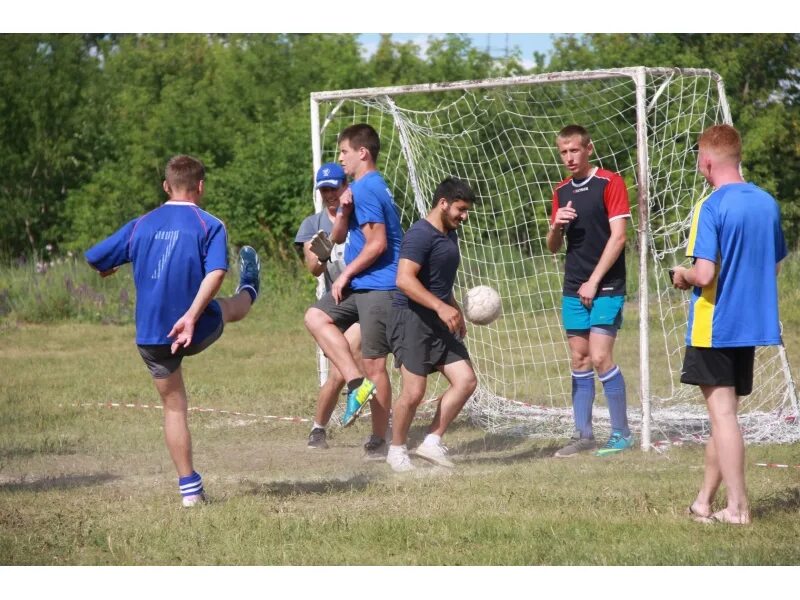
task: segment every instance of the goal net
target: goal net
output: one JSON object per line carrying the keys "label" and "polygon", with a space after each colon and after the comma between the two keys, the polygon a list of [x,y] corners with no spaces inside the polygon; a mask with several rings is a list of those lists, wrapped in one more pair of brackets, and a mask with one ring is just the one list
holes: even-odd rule
{"label": "goal net", "polygon": [[[668,285],[667,267],[687,263],[685,252],[692,206],[711,191],[696,170],[695,142],[702,131],[713,124],[731,121],[720,76],[708,70],[639,67],[599,71],[552,73],[525,77],[312,93],[311,98],[312,137],[314,166],[338,159],[337,134],[348,125],[364,122],[374,126],[382,139],[378,167],[392,190],[404,228],[428,213],[436,185],[448,175],[466,180],[478,198],[459,234],[462,260],[455,291],[458,300],[474,285],[490,285],[501,294],[504,315],[490,326],[470,326],[466,340],[479,380],[479,387],[464,411],[473,421],[491,432],[549,438],[568,436],[572,430],[570,355],[561,321],[560,310],[564,255],[551,255],[546,246],[553,187],[566,176],[554,143],[558,131],[571,122],[588,128],[594,144],[593,164],[620,173],[627,184],[633,217],[629,227],[626,254],[628,268],[627,299],[614,357],[626,378],[630,420],[645,449],[669,442],[704,439],[709,433],[707,414],[698,387],[679,384],[689,295]],[[742,399],[739,416],[747,442],[797,441],[800,437],[797,398],[783,346],[758,349],[753,394]],[[599,381],[593,419],[597,436],[609,430],[608,412]],[[430,381],[429,394],[434,398],[447,382]],[[324,378],[324,357],[319,364]]]}

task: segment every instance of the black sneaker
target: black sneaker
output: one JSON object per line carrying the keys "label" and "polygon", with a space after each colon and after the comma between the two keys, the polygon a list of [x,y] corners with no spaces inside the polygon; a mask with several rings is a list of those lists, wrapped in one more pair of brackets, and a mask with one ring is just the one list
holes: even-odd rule
{"label": "black sneaker", "polygon": [[240,251],[239,256],[240,280],[239,284],[235,291],[237,293],[246,288],[251,288],[257,298],[260,286],[260,261],[257,253],[251,246],[243,246]]}
{"label": "black sneaker", "polygon": [[325,429],[321,428],[313,428],[309,435],[307,447],[311,449],[328,449],[328,445],[326,439],[326,433]]}
{"label": "black sneaker", "polygon": [[362,460],[369,461],[385,461],[386,459],[388,449],[385,440],[374,435],[371,435],[364,445],[364,449],[365,453]]}

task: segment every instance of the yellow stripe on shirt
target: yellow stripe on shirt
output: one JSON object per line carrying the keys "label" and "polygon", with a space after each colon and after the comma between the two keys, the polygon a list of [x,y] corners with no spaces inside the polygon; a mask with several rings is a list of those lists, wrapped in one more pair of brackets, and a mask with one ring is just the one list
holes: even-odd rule
{"label": "yellow stripe on shirt", "polygon": [[692,216],[686,253],[688,257],[693,257],[694,250],[697,234],[697,228],[699,220],[699,217],[703,203],[712,195],[710,194],[695,204]]}
{"label": "yellow stripe on shirt", "polygon": [[694,307],[691,338],[691,346],[706,348],[712,347],[712,329],[714,313],[716,302],[717,283],[718,272],[716,272],[713,281],[707,286],[703,288],[701,295],[695,302]]}

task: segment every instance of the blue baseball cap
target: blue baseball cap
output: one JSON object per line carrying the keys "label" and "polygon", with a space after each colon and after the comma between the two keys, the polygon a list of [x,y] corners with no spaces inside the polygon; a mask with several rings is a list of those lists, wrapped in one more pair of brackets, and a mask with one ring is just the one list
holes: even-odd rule
{"label": "blue baseball cap", "polygon": [[339,188],[346,180],[346,176],[342,167],[336,163],[326,163],[321,166],[317,172],[316,177],[316,189],[325,187],[332,188]]}

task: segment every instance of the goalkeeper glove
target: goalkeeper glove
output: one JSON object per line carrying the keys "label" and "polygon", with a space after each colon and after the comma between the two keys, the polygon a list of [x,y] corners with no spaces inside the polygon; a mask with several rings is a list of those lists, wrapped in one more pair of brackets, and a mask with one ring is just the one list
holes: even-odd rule
{"label": "goalkeeper glove", "polygon": [[321,263],[327,262],[330,258],[334,246],[324,230],[319,230],[312,238],[310,241],[310,249],[318,258]]}

